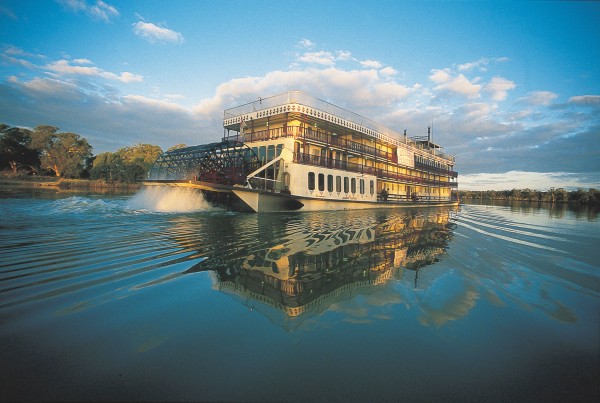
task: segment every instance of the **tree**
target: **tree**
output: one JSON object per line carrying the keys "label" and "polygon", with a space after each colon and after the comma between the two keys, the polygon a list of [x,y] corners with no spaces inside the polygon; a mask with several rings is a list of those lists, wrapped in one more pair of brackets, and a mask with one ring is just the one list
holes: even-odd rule
{"label": "tree", "polygon": [[31,138],[31,131],[25,128],[11,127],[5,124],[0,124],[0,169],[9,167],[15,175],[18,173],[18,169],[22,167],[26,167],[35,172],[36,167],[39,163],[38,153],[30,148]]}
{"label": "tree", "polygon": [[145,178],[146,174],[150,169],[158,157],[162,153],[162,149],[159,146],[140,143],[134,146],[122,148],[117,151],[117,153],[123,161],[123,169],[121,173],[121,180],[127,182],[131,182]]}
{"label": "tree", "polygon": [[140,143],[134,146],[121,148],[117,152],[126,164],[137,164],[141,165],[145,168],[149,169],[162,152],[162,150],[159,146]]}
{"label": "tree", "polygon": [[127,182],[134,182],[138,180],[144,179],[147,173],[158,156],[162,153],[162,149],[158,146],[146,144],[140,144],[130,147],[124,147],[113,153],[109,152],[99,154],[94,161],[90,175],[92,179],[103,179],[108,182],[116,181]]}
{"label": "tree", "polygon": [[46,137],[46,144],[47,148],[43,149],[41,160],[42,167],[51,171],[58,177],[70,177],[74,178],[79,177],[83,169],[87,159],[91,157],[92,148],[86,139],[77,134],[68,132],[55,134],[55,132]]}
{"label": "tree", "polygon": [[56,138],[59,128],[57,127],[46,125],[37,125],[31,133],[31,142],[29,146],[30,148],[39,152],[42,154],[50,147]]}
{"label": "tree", "polygon": [[568,192],[563,188],[559,188],[555,190],[555,201],[560,202],[564,202],[568,201]]}
{"label": "tree", "polygon": [[121,158],[117,153],[110,152],[106,152],[97,155],[94,160],[92,168],[90,172],[90,179],[103,179],[107,182],[111,182],[115,180],[120,180],[120,173],[122,170],[123,162]]}
{"label": "tree", "polygon": [[187,147],[187,145],[185,144],[176,144],[167,149],[167,152],[170,151],[178,149]]}

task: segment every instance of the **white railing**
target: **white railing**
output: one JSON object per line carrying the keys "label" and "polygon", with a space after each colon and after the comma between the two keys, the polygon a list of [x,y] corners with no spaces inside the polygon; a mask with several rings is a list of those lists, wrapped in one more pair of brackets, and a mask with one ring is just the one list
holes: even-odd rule
{"label": "white railing", "polygon": [[[282,107],[292,105],[296,111],[301,109],[295,106],[301,106],[327,114],[327,116],[316,113],[319,118],[340,123],[341,125],[379,139],[385,142],[401,147],[410,147],[454,162],[454,156],[425,147],[419,143],[367,118],[350,111],[309,95],[301,91],[290,91],[285,93],[265,98],[260,98],[256,100],[224,111],[224,124],[234,118],[246,115],[252,116],[257,112],[261,112],[273,109],[272,114],[277,114]],[[308,114],[315,115],[314,111],[312,111]],[[239,124],[241,120],[233,121]],[[271,115],[271,112],[264,115]]]}

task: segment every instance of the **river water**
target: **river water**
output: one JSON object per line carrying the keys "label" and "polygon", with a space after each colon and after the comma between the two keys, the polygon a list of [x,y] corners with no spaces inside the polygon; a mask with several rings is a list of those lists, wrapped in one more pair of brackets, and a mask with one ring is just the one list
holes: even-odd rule
{"label": "river water", "polygon": [[600,261],[600,223],[597,211],[569,210],[566,206],[466,205],[453,209],[395,209],[307,213],[247,214],[228,212],[211,206],[189,190],[146,189],[129,196],[90,195],[2,189],[0,193],[0,372],[2,400],[352,401],[594,401],[599,397]]}

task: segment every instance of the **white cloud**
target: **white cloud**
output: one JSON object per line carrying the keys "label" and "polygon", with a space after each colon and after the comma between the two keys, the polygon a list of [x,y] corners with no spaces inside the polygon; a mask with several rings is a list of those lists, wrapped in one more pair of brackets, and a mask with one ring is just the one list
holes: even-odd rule
{"label": "white cloud", "polygon": [[[497,101],[506,100],[509,91],[515,88],[516,84],[512,81],[502,77],[494,77],[485,85],[479,84],[482,80],[481,76],[470,79],[466,77],[463,73],[458,74],[448,67],[444,69],[432,69],[430,79],[439,85],[433,89],[440,91],[446,91],[472,98],[479,98],[482,87],[489,94],[493,100]],[[469,72],[473,70],[477,70],[481,72],[487,72],[491,62],[505,62],[510,59],[504,57],[492,59],[484,57],[476,61],[460,64],[457,67],[458,72]]]}
{"label": "white cloud", "polygon": [[[89,76],[105,78],[107,79],[120,81],[125,83],[134,82],[139,82],[143,81],[143,76],[138,75],[127,72],[117,74],[103,70],[97,67],[71,65],[69,61],[65,60],[59,60],[45,66],[45,68],[57,74],[63,75],[65,74],[70,75]],[[86,59],[88,63],[90,61]]]}
{"label": "white cloud", "polygon": [[[325,66],[334,66],[337,61],[348,61],[353,60],[351,52],[347,51],[339,50],[334,52],[326,51],[306,52],[300,55],[297,55],[296,60],[298,62],[309,64],[315,64]],[[296,63],[294,67],[299,67]]]}
{"label": "white cloud", "polygon": [[492,106],[486,103],[470,103],[472,104],[467,104],[463,106],[459,112],[461,114],[468,120],[475,120],[480,119],[489,118],[491,113],[495,110]]}
{"label": "white cloud", "polygon": [[433,69],[430,78],[432,81],[438,84],[442,84],[447,82],[450,81],[451,77],[449,73],[449,69]]}
{"label": "white cloud", "polygon": [[511,60],[507,57],[493,58],[492,59],[484,57],[479,59],[479,60],[458,65],[457,67],[459,71],[467,71],[475,69],[479,69],[481,71],[488,71],[488,65],[492,62],[502,63]]}
{"label": "white cloud", "polygon": [[481,85],[471,83],[464,75],[460,74],[450,82],[440,87],[446,89],[458,94],[464,95],[470,98],[477,97],[479,96],[479,92],[481,88]]}
{"label": "white cloud", "polygon": [[459,188],[463,190],[507,190],[528,188],[534,190],[546,191],[552,188],[563,188],[568,189],[587,188],[598,187],[597,183],[581,180],[581,174],[562,172],[538,172],[516,171],[498,173],[479,173],[459,176]]}
{"label": "white cloud", "polygon": [[585,95],[581,96],[574,96],[568,99],[570,103],[586,105],[600,105],[600,95]]}
{"label": "white cloud", "polygon": [[393,76],[398,74],[398,71],[392,67],[388,66],[379,70],[379,73],[384,76]]}
{"label": "white cloud", "polygon": [[472,83],[462,74],[453,77],[448,69],[438,70],[433,68],[430,79],[439,85],[433,88],[438,91],[445,91],[465,96],[469,98],[476,98],[480,96],[481,85]]}
{"label": "white cloud", "polygon": [[360,61],[360,65],[366,68],[378,69],[382,68],[382,64],[380,62],[372,60],[366,60],[364,61]]}
{"label": "white cloud", "polygon": [[91,60],[83,58],[79,59],[75,59],[74,58],[73,63],[80,64],[93,64],[93,62]]}
{"label": "white cloud", "polygon": [[493,100],[499,101],[506,100],[509,90],[516,88],[516,84],[512,81],[501,77],[493,77],[491,81],[486,85],[485,90],[490,93]]}
{"label": "white cloud", "polygon": [[352,56],[351,52],[347,51],[338,50],[337,52],[336,50],[336,59],[342,61],[352,60]]}
{"label": "white cloud", "polygon": [[64,59],[51,62],[45,65],[37,65],[25,59],[17,59],[11,55],[18,55],[31,58],[46,59],[44,55],[33,55],[23,51],[13,46],[9,46],[0,57],[5,62],[13,65],[17,65],[32,70],[42,70],[47,74],[56,77],[63,75],[85,76],[101,78],[118,81],[126,83],[143,81],[143,77],[129,72],[123,72],[118,74],[107,71],[93,65],[92,61],[86,58],[78,58],[71,61]]}
{"label": "white cloud", "polygon": [[331,52],[323,51],[317,52],[308,52],[299,57],[298,60],[305,63],[320,64],[318,65],[333,66],[336,59]]}
{"label": "white cloud", "polygon": [[143,38],[153,44],[162,42],[169,43],[180,44],[184,42],[184,36],[178,32],[162,27],[156,25],[148,22],[139,21],[133,24],[133,29],[135,34]]}
{"label": "white cloud", "polygon": [[271,72],[261,77],[250,77],[233,79],[218,86],[213,97],[202,100],[194,109],[195,112],[207,118],[221,115],[224,108],[236,105],[240,100],[257,99],[262,96],[276,94],[283,91],[299,89],[324,99],[331,97],[341,102],[339,94],[343,94],[347,105],[353,105],[361,107],[380,107],[404,99],[416,89],[390,81],[383,81],[376,70],[352,70],[348,71],[333,67],[322,69],[313,69],[288,71],[277,71]]}
{"label": "white cloud", "polygon": [[126,95],[121,98],[126,101],[130,104],[136,103],[144,106],[153,108],[162,113],[168,111],[182,113],[190,113],[189,109],[186,108],[176,103],[164,100],[156,99],[143,96],[139,95]]}
{"label": "white cloud", "polygon": [[38,54],[33,54],[25,51],[17,47],[12,45],[7,45],[4,51],[4,54],[14,56],[19,56],[31,58],[38,58],[42,59],[46,57],[45,56]]}
{"label": "white cloud", "polygon": [[111,18],[119,16],[119,11],[113,6],[108,4],[101,0],[97,0],[95,3],[91,4],[84,0],[57,0],[66,8],[76,12],[83,12],[95,19],[110,23]]}
{"label": "white cloud", "polygon": [[27,68],[28,69],[35,69],[37,66],[27,60],[13,57],[6,54],[1,54],[3,55],[0,55],[3,61],[9,64],[16,65]]}
{"label": "white cloud", "polygon": [[528,96],[523,100],[527,103],[531,105],[543,105],[545,106],[550,105],[551,102],[558,97],[558,94],[554,93],[550,91],[535,91],[537,92],[532,92],[528,94]]}
{"label": "white cloud", "polygon": [[[44,94],[65,99],[78,100],[80,99],[77,86],[63,81],[49,78],[36,78],[22,84],[24,88],[31,90],[33,94]],[[15,82],[20,84],[20,82]]]}
{"label": "white cloud", "polygon": [[458,65],[458,70],[461,71],[466,71],[478,68],[485,70],[485,65],[486,67],[489,63],[489,59],[487,58],[482,58],[474,62],[471,62]]}
{"label": "white cloud", "polygon": [[299,41],[299,46],[303,48],[310,49],[314,47],[315,45],[316,44],[308,39],[304,38]]}

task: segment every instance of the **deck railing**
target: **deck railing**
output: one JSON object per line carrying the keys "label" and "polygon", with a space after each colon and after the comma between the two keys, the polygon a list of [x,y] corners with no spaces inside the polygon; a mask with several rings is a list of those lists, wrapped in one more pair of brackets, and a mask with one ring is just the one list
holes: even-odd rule
{"label": "deck railing", "polygon": [[294,155],[294,162],[303,164],[343,170],[370,175],[374,175],[382,179],[386,179],[402,183],[406,183],[427,185],[439,187],[458,187],[457,182],[449,182],[445,181],[428,179],[415,176],[392,172],[374,167],[336,159],[333,159],[317,155],[313,155],[297,152]]}
{"label": "deck railing", "polygon": [[436,156],[453,161],[455,160],[454,156],[450,155],[438,150],[428,148],[406,136],[402,135],[387,127],[355,113],[320,99],[311,96],[301,91],[290,91],[285,93],[265,98],[259,98],[259,99],[224,111],[224,120],[251,113],[289,104],[298,104],[315,109],[345,120],[362,127],[369,131],[375,132],[376,137],[397,145],[402,143]]}
{"label": "deck railing", "polygon": [[[321,130],[296,126],[288,126],[285,128],[276,128],[238,134],[227,138],[247,143],[285,138],[303,139],[313,141],[321,144],[348,150],[350,154],[354,154],[360,156],[374,157],[389,162],[394,163],[398,162],[397,154],[349,140],[341,138],[337,136],[330,135],[326,132]],[[415,162],[415,168],[425,170],[440,175],[456,178],[459,175],[454,171],[434,167],[421,163]]]}

